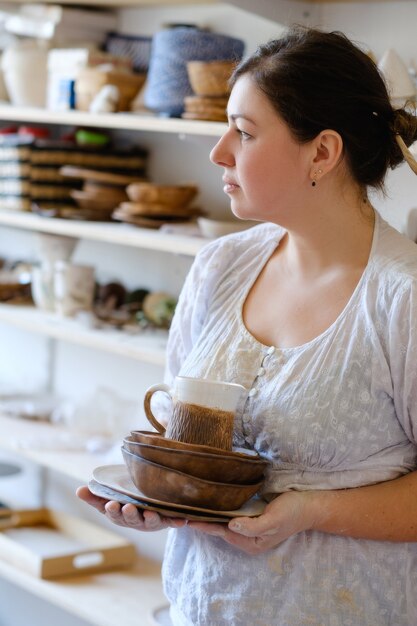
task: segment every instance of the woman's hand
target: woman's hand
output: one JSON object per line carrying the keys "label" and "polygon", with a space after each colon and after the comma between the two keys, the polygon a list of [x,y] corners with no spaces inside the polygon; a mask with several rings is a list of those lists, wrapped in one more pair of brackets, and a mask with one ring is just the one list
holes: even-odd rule
{"label": "woman's hand", "polygon": [[171,518],[160,516],[156,511],[140,511],[137,507],[132,504],[128,504],[122,505],[115,501],[110,501],[92,494],[86,486],[77,488],[76,495],[83,501],[92,506],[105,515],[112,522],[120,526],[147,532],[152,531],[157,531],[171,527],[178,528],[186,524],[186,520],[178,518]]}
{"label": "woman's hand", "polygon": [[282,541],[299,532],[311,529],[315,521],[313,510],[309,505],[311,492],[294,492],[282,493],[266,506],[265,510],[260,516],[252,518],[247,517],[235,518],[227,524],[193,522],[189,521],[187,526],[221,538],[228,543],[251,555],[256,555],[267,551],[279,545]]}

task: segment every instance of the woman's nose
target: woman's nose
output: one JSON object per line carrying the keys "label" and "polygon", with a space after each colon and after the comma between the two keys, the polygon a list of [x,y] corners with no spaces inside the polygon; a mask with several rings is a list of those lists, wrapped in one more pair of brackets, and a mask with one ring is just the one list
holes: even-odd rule
{"label": "woman's nose", "polygon": [[225,167],[226,166],[230,166],[234,164],[234,160],[230,150],[228,149],[227,144],[227,133],[222,136],[214,147],[211,151],[210,155],[210,159],[214,164]]}

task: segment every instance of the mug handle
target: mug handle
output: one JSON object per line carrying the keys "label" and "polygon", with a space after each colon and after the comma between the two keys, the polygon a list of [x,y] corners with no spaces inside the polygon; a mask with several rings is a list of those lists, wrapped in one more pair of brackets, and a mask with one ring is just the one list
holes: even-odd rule
{"label": "mug handle", "polygon": [[150,386],[145,393],[144,402],[144,409],[146,416],[148,420],[151,424],[160,434],[165,435],[166,429],[156,418],[153,414],[151,410],[151,399],[154,393],[158,391],[161,391],[167,394],[172,399],[171,391],[170,386],[164,383],[160,383]]}

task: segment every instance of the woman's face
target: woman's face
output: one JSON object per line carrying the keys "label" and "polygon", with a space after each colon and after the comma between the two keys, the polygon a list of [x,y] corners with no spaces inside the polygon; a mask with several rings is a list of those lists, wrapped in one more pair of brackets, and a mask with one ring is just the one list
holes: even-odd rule
{"label": "woman's face", "polygon": [[307,192],[311,193],[311,151],[306,143],[301,145],[294,139],[287,126],[276,112],[265,95],[258,89],[249,75],[242,75],[233,88],[228,105],[229,127],[212,151],[210,157],[214,163],[224,168],[224,190],[231,200],[231,208],[234,214],[240,218],[274,222],[285,227],[294,219],[294,210],[304,204]]}

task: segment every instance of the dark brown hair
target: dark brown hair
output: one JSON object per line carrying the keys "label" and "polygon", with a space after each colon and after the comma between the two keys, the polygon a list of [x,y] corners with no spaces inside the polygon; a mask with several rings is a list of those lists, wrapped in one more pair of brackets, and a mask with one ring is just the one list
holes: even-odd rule
{"label": "dark brown hair", "polygon": [[249,74],[257,86],[267,97],[277,112],[288,125],[295,138],[302,143],[310,141],[325,129],[336,130],[344,141],[344,155],[353,178],[363,188],[367,186],[382,188],[385,175],[388,167],[394,168],[404,160],[394,135],[399,133],[407,146],[417,140],[417,119],[404,109],[394,110],[390,102],[386,85],[373,60],[350,41],[342,32],[328,32],[297,26],[288,30],[281,38],[260,46],[255,53],[236,68],[231,80],[232,86],[243,74]]}

